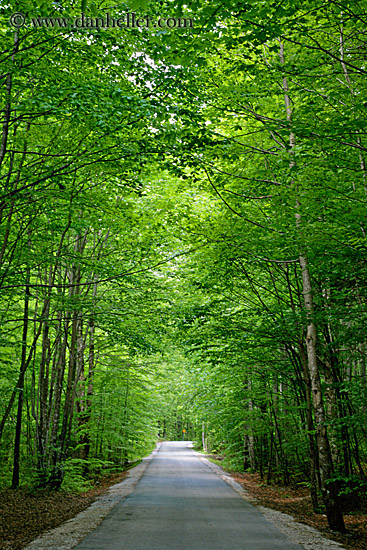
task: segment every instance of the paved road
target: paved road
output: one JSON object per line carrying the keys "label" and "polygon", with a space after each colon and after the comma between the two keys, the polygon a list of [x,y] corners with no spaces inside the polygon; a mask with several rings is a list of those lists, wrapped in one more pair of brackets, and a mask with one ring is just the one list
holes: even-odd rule
{"label": "paved road", "polygon": [[302,547],[291,542],[272,524],[267,521],[257,509],[245,501],[192,452],[189,442],[167,442],[162,444],[160,450],[152,460],[134,491],[111,511],[104,521],[77,546],[77,550],[286,550],[300,550]]}

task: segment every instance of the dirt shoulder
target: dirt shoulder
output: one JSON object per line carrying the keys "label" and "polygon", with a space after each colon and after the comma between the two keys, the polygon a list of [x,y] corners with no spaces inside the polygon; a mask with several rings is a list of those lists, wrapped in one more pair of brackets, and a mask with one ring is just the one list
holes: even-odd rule
{"label": "dirt shoulder", "polygon": [[126,475],[126,472],[102,479],[98,485],[89,491],[80,495],[76,494],[53,491],[32,491],[25,489],[0,491],[0,550],[6,550],[10,549],[15,550],[21,549],[43,532],[57,527],[87,508],[94,502],[96,498],[105,492],[108,487],[122,481]]}
{"label": "dirt shoulder", "polygon": [[367,510],[345,514],[344,518],[347,531],[347,535],[341,535],[331,532],[328,526],[326,515],[313,513],[311,500],[308,489],[263,485],[259,475],[242,474],[234,473],[232,475],[233,479],[243,487],[258,500],[261,505],[290,515],[298,522],[305,524],[318,530],[325,537],[340,543],[348,550],[367,550]]}
{"label": "dirt shoulder", "polygon": [[0,491],[0,550],[17,550],[23,548],[42,533],[61,525],[87,508],[100,496],[106,492],[108,488],[123,481],[127,475],[127,471],[115,475],[102,478],[94,488],[83,494],[77,494],[54,491],[32,491],[25,489]]}

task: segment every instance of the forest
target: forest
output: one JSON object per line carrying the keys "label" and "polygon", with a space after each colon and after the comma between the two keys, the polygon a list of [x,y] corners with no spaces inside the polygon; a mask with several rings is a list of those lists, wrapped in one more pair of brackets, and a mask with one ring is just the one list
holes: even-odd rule
{"label": "forest", "polygon": [[314,510],[326,514],[330,529],[344,533],[344,503],[348,496],[363,504],[367,488],[367,251],[367,134],[367,5],[365,0],[159,0],[115,2],[108,0],[8,0],[0,6],[0,119],[0,488],[28,487],[73,490],[103,471],[119,471],[152,451],[158,439],[191,439],[206,452],[221,454],[228,469],[258,473],[264,482],[308,486]]}

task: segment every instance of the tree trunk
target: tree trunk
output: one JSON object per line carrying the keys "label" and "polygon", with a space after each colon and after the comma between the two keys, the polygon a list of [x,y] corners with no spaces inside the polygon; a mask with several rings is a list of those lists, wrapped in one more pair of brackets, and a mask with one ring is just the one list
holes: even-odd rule
{"label": "tree trunk", "polygon": [[301,341],[299,344],[299,350],[300,360],[302,365],[305,384],[306,396],[306,407],[307,429],[309,448],[310,476],[310,481],[311,485],[310,490],[312,503],[314,512],[319,512],[318,493],[318,489],[320,485],[320,481],[318,475],[319,470],[318,463],[318,456],[316,450],[314,434],[314,426],[312,412],[311,382],[307,365],[307,361],[304,346]]}
{"label": "tree trunk", "polygon": [[18,385],[18,402],[14,448],[12,483],[12,489],[18,488],[20,476],[20,445],[21,437],[22,417],[24,394],[24,379],[26,360],[27,342],[28,322],[29,306],[30,290],[29,285],[30,275],[30,271],[28,268],[26,279],[23,322],[22,345],[21,358],[20,375]]}
{"label": "tree trunk", "polygon": [[[86,380],[86,387],[87,393],[83,409],[83,413],[80,419],[80,425],[82,428],[82,433],[80,437],[80,442],[82,446],[80,455],[86,462],[84,469],[84,473],[86,474],[88,470],[87,462],[90,452],[91,415],[93,391],[95,360],[95,323],[94,312],[93,310],[89,322],[89,342],[88,365],[88,372]],[[93,289],[93,301],[95,307],[95,303],[97,294],[97,278],[95,275]]]}
{"label": "tree trunk", "polygon": [[[250,469],[254,472],[256,468],[255,453],[255,440],[253,432],[252,424],[251,424],[248,436],[248,447],[249,455]],[[250,415],[250,418],[252,418],[253,410],[254,406],[253,405],[253,400],[250,394],[249,396],[248,407]],[[249,390],[251,390],[251,381],[249,381],[248,384]]]}
{"label": "tree trunk", "polygon": [[[49,323],[50,303],[47,299],[47,307],[44,316],[45,320],[43,325],[42,350],[39,373],[38,394],[38,402],[39,408],[37,417],[36,430],[37,456],[37,469],[39,481],[41,485],[47,480],[47,456],[48,424],[48,410],[47,410],[49,382],[49,366],[51,357],[50,350]],[[49,276],[45,275],[45,283],[48,284],[52,279],[52,272],[50,268]]]}
{"label": "tree trunk", "polygon": [[204,452],[207,452],[206,437],[205,422],[202,422],[202,447]]}
{"label": "tree trunk", "polygon": [[63,479],[63,471],[59,466],[61,454],[60,443],[58,440],[58,433],[59,421],[61,413],[61,402],[64,376],[66,365],[66,353],[68,336],[69,318],[66,318],[64,322],[64,333],[57,362],[55,388],[53,406],[53,413],[51,421],[51,427],[50,446],[53,450],[52,457],[52,470],[47,483],[52,487],[58,488],[61,484]]}
{"label": "tree trunk", "polygon": [[321,387],[321,383],[317,360],[316,339],[317,332],[314,317],[312,291],[311,280],[306,256],[300,253],[300,264],[302,272],[303,289],[305,308],[308,319],[307,328],[306,340],[308,368],[310,375],[316,433],[321,490],[326,511],[328,522],[331,529],[337,531],[342,532],[346,531],[342,514],[337,499],[337,492],[334,483],[329,481],[333,473],[333,467],[328,437],[325,422],[325,414]]}
{"label": "tree trunk", "polygon": [[[37,330],[34,335],[33,341],[26,361],[25,362],[19,375],[17,383],[13,391],[0,423],[0,442],[2,437],[4,427],[13,406],[17,393],[23,382],[25,373],[30,363],[39,337],[42,331],[43,322],[41,319]],[[48,309],[51,295],[51,289],[54,283],[55,278],[63,244],[65,237],[71,225],[71,209],[72,197],[70,200],[70,213],[66,227],[61,236],[57,252],[55,256],[55,265],[53,271],[52,278],[50,282],[49,292],[44,302],[43,309],[40,316],[42,320],[45,314]]]}
{"label": "tree trunk", "polygon": [[[314,313],[312,285],[307,256],[304,245],[300,245],[299,256],[299,264],[301,269],[304,306],[307,317],[307,323],[306,342],[308,369],[310,375],[313,409],[315,422],[321,490],[329,525],[332,530],[342,532],[346,531],[342,514],[337,499],[337,493],[335,485],[329,481],[333,473],[333,468],[328,437],[325,422],[325,415],[317,355],[317,332]],[[292,120],[292,111],[287,78],[283,75],[283,86],[287,120],[290,124]],[[298,190],[296,185],[296,211],[295,215],[297,228],[301,242],[303,241],[302,228],[301,206],[298,196]],[[293,152],[295,145],[295,137],[291,131],[289,141],[291,154],[290,169],[294,169],[295,163]],[[284,65],[284,47],[280,42],[280,61]]]}

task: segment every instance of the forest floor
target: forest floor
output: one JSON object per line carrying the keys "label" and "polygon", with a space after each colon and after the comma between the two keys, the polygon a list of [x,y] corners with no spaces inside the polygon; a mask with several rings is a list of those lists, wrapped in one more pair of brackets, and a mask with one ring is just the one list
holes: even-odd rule
{"label": "forest floor", "polygon": [[316,529],[325,537],[341,543],[343,547],[349,550],[367,550],[367,509],[356,511],[344,515],[344,519],[347,530],[347,535],[342,535],[331,532],[328,526],[326,515],[322,514],[314,514],[308,488],[304,488],[274,485],[266,485],[258,474],[249,474],[245,473],[229,472],[232,478],[244,488],[249,493],[254,496],[260,505],[285,513],[293,517],[298,522],[303,523]]}
{"label": "forest floor", "polygon": [[[57,527],[89,506],[99,496],[105,493],[109,487],[122,481],[126,477],[127,472],[100,479],[97,486],[85,493],[79,494],[52,491],[6,490],[0,492],[0,550],[20,550],[44,531]],[[367,550],[367,510],[360,511],[345,515],[345,521],[348,531],[347,535],[340,535],[329,532],[325,515],[313,513],[311,502],[307,489],[264,484],[257,474],[250,474],[229,472],[232,478],[248,492],[257,499],[258,504],[293,516],[295,520],[315,528],[325,537],[340,542],[345,549],[352,550]]]}
{"label": "forest floor", "polygon": [[57,527],[73,517],[88,507],[111,486],[121,482],[127,476],[127,472],[101,478],[93,488],[81,494],[69,493],[61,491],[41,491],[22,489],[0,491],[0,550],[20,550],[43,532]]}

